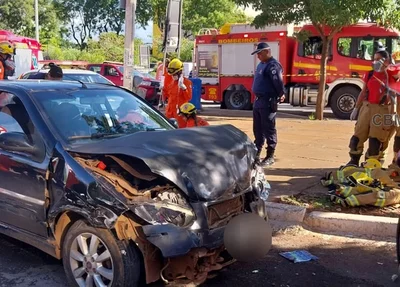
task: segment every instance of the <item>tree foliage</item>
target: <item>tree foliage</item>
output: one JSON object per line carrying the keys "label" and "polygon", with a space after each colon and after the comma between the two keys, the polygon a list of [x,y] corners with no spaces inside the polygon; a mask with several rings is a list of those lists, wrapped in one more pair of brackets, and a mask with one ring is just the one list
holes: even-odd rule
{"label": "tree foliage", "polygon": [[[228,22],[235,23],[243,23],[251,21],[252,19],[246,16],[243,11],[238,9],[233,0],[221,0],[217,1],[211,0],[183,0],[183,15],[182,28],[184,32],[184,36],[187,37],[197,34],[201,28],[219,28],[224,24]],[[155,21],[161,29],[167,15],[165,15],[166,11],[167,0],[152,0],[152,5],[154,13]]]}
{"label": "tree foliage", "polygon": [[[11,1],[7,0],[0,0],[0,15],[1,19],[0,24],[0,29],[4,29],[9,30],[16,34],[34,38],[35,36],[35,21],[34,0],[15,0]],[[39,0],[39,12],[40,38],[45,40],[44,42],[50,38],[59,36],[60,30],[60,23],[57,16],[56,11],[54,8],[52,0]]]}
{"label": "tree foliage", "polygon": [[[124,36],[115,34],[115,32],[101,33],[98,40],[88,40],[87,49],[82,51],[78,48],[74,48],[62,49],[56,45],[51,44],[44,46],[44,56],[48,59],[64,60],[79,61],[77,60],[87,61],[91,63],[100,63],[104,61],[110,61],[123,62],[124,54]],[[143,44],[141,39],[137,38],[134,42],[135,47],[134,52],[134,62],[137,66],[140,63],[139,58],[139,46]]]}
{"label": "tree foliage", "polygon": [[306,0],[302,1],[292,0],[236,0],[237,3],[246,7],[252,5],[255,10],[261,11],[261,14],[255,17],[253,24],[257,27],[262,27],[273,24],[300,24],[306,22],[311,22],[317,30],[323,41],[322,53],[321,57],[320,80],[316,111],[317,119],[323,119],[324,102],[324,95],[326,80],[326,67],[330,41],[334,36],[338,32],[345,26],[357,23],[361,20],[368,19],[378,22],[387,27],[399,27],[399,5],[396,0],[354,0],[350,1],[342,0]]}

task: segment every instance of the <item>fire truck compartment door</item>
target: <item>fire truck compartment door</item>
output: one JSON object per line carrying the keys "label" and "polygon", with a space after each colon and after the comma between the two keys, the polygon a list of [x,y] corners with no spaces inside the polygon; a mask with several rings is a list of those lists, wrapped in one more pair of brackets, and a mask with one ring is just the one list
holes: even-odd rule
{"label": "fire truck compartment door", "polygon": [[[222,61],[221,74],[225,76],[250,76],[254,75],[255,68],[259,61],[256,55],[250,55],[255,50],[257,43],[245,43],[243,44],[233,43],[231,44],[222,44]],[[272,54],[276,59],[279,59],[279,46],[278,42],[266,42],[271,46]]]}
{"label": "fire truck compartment door", "polygon": [[17,48],[16,51],[16,55],[14,56],[15,68],[15,72],[14,76],[18,78],[21,74],[31,70],[32,64],[32,50],[28,49],[21,49]]}

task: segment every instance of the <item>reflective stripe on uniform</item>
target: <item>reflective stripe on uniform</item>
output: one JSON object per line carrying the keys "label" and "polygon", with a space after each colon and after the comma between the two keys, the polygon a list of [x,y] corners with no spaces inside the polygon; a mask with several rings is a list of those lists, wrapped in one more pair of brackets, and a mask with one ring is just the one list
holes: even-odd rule
{"label": "reflective stripe on uniform", "polygon": [[344,197],[348,197],[352,190],[352,187],[350,186],[346,186],[343,188],[341,188],[340,194],[344,196]]}
{"label": "reflective stripe on uniform", "polygon": [[357,199],[354,195],[352,195],[348,197],[344,200],[348,203],[348,205],[355,207],[353,206],[359,206],[359,203]]}
{"label": "reflective stripe on uniform", "polygon": [[342,170],[338,170],[337,173],[337,179],[339,180],[343,180],[344,178],[344,172]]}
{"label": "reflective stripe on uniform", "polygon": [[381,190],[377,192],[377,200],[375,204],[375,206],[382,207],[384,207],[385,203],[385,192]]}

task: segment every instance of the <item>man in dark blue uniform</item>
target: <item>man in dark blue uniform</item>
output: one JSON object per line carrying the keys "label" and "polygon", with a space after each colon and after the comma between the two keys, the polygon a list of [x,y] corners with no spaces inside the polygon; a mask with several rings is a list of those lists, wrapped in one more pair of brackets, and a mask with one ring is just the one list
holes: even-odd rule
{"label": "man in dark blue uniform", "polygon": [[274,155],[277,143],[277,138],[276,123],[275,119],[278,106],[278,102],[283,102],[285,98],[285,92],[282,75],[283,71],[281,64],[276,59],[272,57],[270,46],[266,43],[263,42],[258,44],[256,49],[252,54],[252,55],[256,54],[260,62],[257,67],[254,77],[252,90],[256,97],[253,107],[253,130],[255,138],[255,144],[258,150],[257,157],[259,159],[265,140],[267,141],[267,152],[266,156],[261,162],[262,165],[267,166],[274,164]]}

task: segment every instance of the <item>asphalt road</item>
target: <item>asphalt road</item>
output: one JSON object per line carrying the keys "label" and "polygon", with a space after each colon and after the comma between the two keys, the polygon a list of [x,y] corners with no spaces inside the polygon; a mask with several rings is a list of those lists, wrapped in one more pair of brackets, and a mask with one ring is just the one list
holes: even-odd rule
{"label": "asphalt road", "polygon": [[[386,286],[399,286],[400,282],[393,283],[391,278],[397,269],[395,254],[395,242],[354,239],[346,237],[323,235],[296,228],[274,234],[273,247],[265,258],[252,263],[236,263],[225,270],[220,272],[217,277],[208,280],[203,286],[233,286],[237,287],[262,286],[316,286],[320,287],[325,286],[333,287],[338,286]],[[0,287],[11,287],[15,286],[22,287],[47,286],[58,287],[65,286],[65,277],[61,263],[36,249],[4,236],[0,235]],[[280,256],[278,252],[296,250],[300,249],[307,250],[320,259],[315,261],[300,263],[293,263]],[[163,285],[161,284],[152,284],[152,287]]]}

